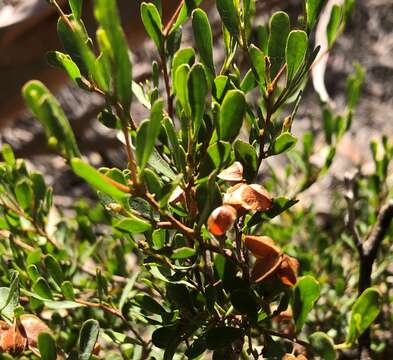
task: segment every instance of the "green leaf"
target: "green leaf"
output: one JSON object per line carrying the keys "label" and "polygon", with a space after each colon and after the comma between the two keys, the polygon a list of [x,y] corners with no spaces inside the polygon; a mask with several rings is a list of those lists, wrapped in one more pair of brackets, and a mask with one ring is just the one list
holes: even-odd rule
{"label": "green leaf", "polygon": [[283,64],[285,60],[285,51],[287,39],[290,29],[290,23],[289,16],[284,12],[280,11],[275,13],[274,13],[270,19],[269,26],[270,31],[268,43],[268,54],[270,59],[271,65],[271,77],[274,78]]}
{"label": "green leaf", "polygon": [[[99,88],[103,91],[108,91],[109,87],[102,64],[96,61],[96,57],[90,45],[89,39],[85,29],[80,23],[73,20],[68,20],[72,25],[72,30],[69,34],[70,40],[73,44],[74,49],[76,49],[78,58],[83,62],[84,66],[87,70],[87,74],[89,79]],[[73,59],[77,64],[79,63],[73,58]],[[68,24],[64,26],[68,27]],[[78,64],[79,69],[81,68]]]}
{"label": "green leaf", "polygon": [[175,250],[174,251],[171,257],[173,259],[184,259],[192,257],[196,254],[196,250],[192,248],[186,247],[182,247]]}
{"label": "green leaf", "polygon": [[305,8],[307,20],[307,31],[310,32],[313,28],[315,24],[321,10],[324,3],[324,1],[322,0],[306,0],[305,4]]}
{"label": "green leaf", "polygon": [[83,0],[69,0],[69,4],[73,15],[76,20],[80,20],[82,15],[82,12]]}
{"label": "green leaf", "polygon": [[275,140],[272,151],[272,155],[275,155],[280,154],[289,150],[296,145],[298,139],[288,132],[283,132],[285,133],[280,134]]}
{"label": "green leaf", "polygon": [[18,291],[15,290],[11,291],[11,289],[6,287],[0,287],[0,314],[10,321],[13,319],[14,315],[14,309],[18,306],[19,302],[19,300]]}
{"label": "green leaf", "polygon": [[258,48],[254,45],[252,44],[249,49],[250,59],[251,57],[251,63],[254,71],[257,75],[257,79],[260,84],[264,86],[265,76],[265,56],[263,52]]}
{"label": "green leaf", "polygon": [[177,68],[175,78],[176,79],[175,84],[175,93],[186,115],[189,116],[191,112],[190,106],[188,98],[188,78],[190,70],[190,66],[187,64],[182,64]]}
{"label": "green leaf", "polygon": [[151,110],[150,119],[143,121],[138,129],[136,143],[136,155],[141,172],[148,162],[155,145],[156,140],[160,132],[161,126],[161,121],[163,117],[163,110],[164,104],[162,99],[158,99],[153,105]]}
{"label": "green leaf", "polygon": [[74,83],[78,85],[81,78],[81,74],[79,68],[69,55],[62,53],[58,51],[47,52],[47,59],[49,64],[55,67],[61,68],[67,73],[69,77]]}
{"label": "green leaf", "polygon": [[230,155],[231,145],[227,142],[220,141],[214,143],[210,145],[207,149],[206,155],[200,165],[200,172],[202,176],[207,176],[212,172],[216,170],[220,170],[227,161]]}
{"label": "green leaf", "polygon": [[247,93],[254,89],[258,84],[255,77],[254,73],[252,69],[250,69],[246,74],[243,79],[240,85],[240,89],[245,93]]}
{"label": "green leaf", "polygon": [[316,355],[320,356],[322,359],[327,360],[335,360],[336,358],[336,352],[334,348],[334,344],[332,340],[329,336],[322,332],[316,332],[309,336],[309,341]]}
{"label": "green leaf", "polygon": [[188,78],[187,84],[188,88],[188,100],[190,105],[192,118],[193,118],[194,136],[196,137],[200,128],[205,108],[205,105],[208,92],[208,85],[206,77],[205,70],[202,64],[198,64],[193,65],[189,73]]}
{"label": "green leaf", "polygon": [[178,338],[180,334],[179,326],[175,325],[170,325],[168,326],[164,326],[155,330],[152,335],[152,343],[157,347],[163,349],[167,348],[173,340],[174,338]]}
{"label": "green leaf", "polygon": [[251,181],[255,178],[257,171],[257,156],[255,148],[250,144],[238,139],[235,141],[234,146],[235,156],[236,160],[240,162],[243,166],[244,176],[247,181]]}
{"label": "green leaf", "polygon": [[285,57],[286,55],[287,71],[287,84],[291,81],[298,71],[302,65],[305,59],[308,47],[308,37],[305,31],[298,30],[292,30],[289,34],[287,39]]}
{"label": "green leaf", "polygon": [[162,25],[161,18],[159,13],[156,7],[153,3],[147,3],[143,2],[141,5],[141,15],[142,21],[147,32],[149,36],[154,42],[159,52],[163,52],[163,44]]}
{"label": "green leaf", "polygon": [[13,151],[10,145],[8,144],[4,144],[2,147],[2,156],[4,160],[9,166],[13,166],[15,163],[15,156]]}
{"label": "green leaf", "polygon": [[192,12],[192,24],[196,46],[198,50],[201,60],[206,67],[211,73],[214,77],[215,71],[213,59],[213,46],[212,33],[210,25],[209,20],[206,14],[203,10],[198,8]]}
{"label": "green leaf", "polygon": [[150,166],[163,175],[172,180],[176,179],[176,175],[172,169],[169,165],[161,156],[158,151],[154,148],[148,162]]}
{"label": "green leaf", "polygon": [[58,285],[61,286],[64,280],[64,277],[63,272],[59,264],[55,258],[52,255],[48,254],[45,258],[44,260],[47,270],[52,278],[53,278]]}
{"label": "green leaf", "polygon": [[208,349],[213,350],[222,348],[226,347],[230,345],[235,341],[243,337],[244,333],[242,329],[238,328],[221,326],[221,327],[212,328],[206,332],[206,344]]}
{"label": "green leaf", "polygon": [[98,321],[93,319],[89,319],[83,323],[80,333],[78,341],[78,349],[79,355],[78,360],[90,360],[96,343],[99,335],[100,327]]}
{"label": "green leaf", "polygon": [[150,296],[145,294],[139,294],[134,297],[135,302],[145,311],[155,314],[161,315],[165,315],[166,313],[165,309],[154,299]]}
{"label": "green leaf", "polygon": [[238,12],[236,8],[233,0],[217,0],[216,3],[217,9],[224,24],[230,33],[235,39],[239,39],[239,28],[240,22]]}
{"label": "green leaf", "polygon": [[361,294],[352,307],[347,336],[345,343],[352,344],[356,341],[359,336],[363,334],[366,329],[372,324],[377,317],[381,309],[382,297],[378,290],[374,288],[368,288]]}
{"label": "green leaf", "polygon": [[26,178],[17,182],[15,186],[15,193],[16,199],[18,203],[22,209],[27,210],[32,207],[34,198],[34,195],[31,182],[27,179]]}
{"label": "green leaf", "polygon": [[74,293],[74,289],[72,283],[69,281],[64,281],[61,285],[61,289],[64,296],[67,300],[74,300],[75,298]]}
{"label": "green leaf", "polygon": [[173,87],[176,82],[176,72],[179,66],[184,65],[182,64],[187,64],[191,67],[195,59],[195,52],[193,48],[183,48],[179,50],[175,53],[175,54],[172,61],[172,68],[171,66],[172,77]]}
{"label": "green leaf", "polygon": [[320,285],[313,277],[309,276],[305,276],[300,278],[294,288],[293,297],[292,303],[293,315],[295,322],[296,332],[298,332],[302,329],[308,315],[320,295]]}
{"label": "green leaf", "polygon": [[332,8],[329,22],[327,27],[327,31],[328,47],[331,48],[336,39],[338,35],[339,30],[343,20],[343,11],[342,7],[336,4],[332,6]]}
{"label": "green leaf", "polygon": [[87,182],[95,189],[104,193],[120,201],[128,197],[127,193],[118,189],[123,187],[125,191],[126,190],[125,186],[116,182],[108,177],[104,175],[99,172],[94,168],[82,160],[78,158],[73,158],[71,161],[71,166],[73,170],[76,174],[82,178]]}
{"label": "green leaf", "polygon": [[133,215],[129,214],[129,217],[123,219],[115,223],[114,227],[119,230],[122,231],[127,232],[131,234],[136,234],[143,233],[143,232],[151,230],[152,226],[151,224],[144,220],[140,218]]}
{"label": "green leaf", "polygon": [[[81,74],[87,78],[89,77],[88,70],[79,52],[79,49],[76,42],[74,38],[73,29],[69,27],[69,22],[64,19],[65,18],[60,17],[57,24],[57,30],[58,36],[66,53],[70,56],[80,70]],[[67,17],[68,20],[72,20],[72,15]],[[85,32],[85,40],[88,41],[88,37]]]}
{"label": "green leaf", "polygon": [[38,336],[38,347],[41,357],[42,360],[56,360],[57,358],[57,352],[56,345],[54,340],[50,334],[43,332],[45,333],[40,333]]}
{"label": "green leaf", "polygon": [[40,81],[30,81],[24,85],[22,92],[25,102],[32,112],[35,117],[41,122],[45,130],[47,137],[56,139],[57,145],[63,156],[69,159],[72,157],[79,157],[80,153],[71,127],[67,118],[59,104],[46,87]]}
{"label": "green leaf", "polygon": [[37,279],[32,288],[35,293],[42,298],[48,300],[53,300],[53,297],[52,292],[47,282],[44,278],[41,277]]}
{"label": "green leaf", "polygon": [[131,104],[132,96],[132,67],[128,51],[128,44],[121,26],[119,14],[117,8],[117,0],[95,0],[94,3],[95,15],[100,25],[107,35],[112,51],[111,53],[113,57],[112,62],[112,73],[114,77],[115,89],[115,93],[123,107],[123,111],[127,116]]}
{"label": "green leaf", "polygon": [[231,90],[226,93],[220,110],[219,127],[219,136],[221,140],[228,141],[233,141],[237,136],[242,126],[243,120],[245,114],[246,108],[246,102],[245,98],[244,93],[239,90]]}

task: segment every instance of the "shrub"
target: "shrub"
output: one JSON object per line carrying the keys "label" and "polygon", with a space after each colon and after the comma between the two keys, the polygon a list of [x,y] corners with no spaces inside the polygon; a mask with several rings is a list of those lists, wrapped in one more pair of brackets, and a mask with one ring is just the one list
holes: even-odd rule
{"label": "shrub", "polygon": [[[369,327],[379,315],[382,293],[371,286],[371,267],[391,219],[389,204],[377,211],[389,196],[386,188],[387,168],[393,152],[386,138],[383,142],[384,158],[380,160],[373,144],[376,173],[348,180],[349,228],[352,238],[337,233],[337,244],[326,238],[336,230],[320,234],[315,214],[295,207],[296,197],[326,173],[333,160],[338,142],[350,127],[363,76],[360,66],[348,82],[348,107],[342,116],[323,104],[325,151],[321,167],[312,163],[311,157],[316,150],[313,133],[305,133],[299,147],[291,129],[310,70],[318,53],[309,40],[322,6],[322,1],[305,1],[305,13],[294,28],[285,12],[275,12],[267,24],[253,28],[254,1],[216,0],[222,24],[225,58],[220,68],[213,58],[213,36],[206,13],[196,5],[201,1],[185,1],[168,24],[162,24],[159,1],[141,4],[141,16],[147,32],[156,46],[159,61],[152,64],[152,78],[142,84],[133,82],[131,59],[114,0],[94,0],[94,12],[99,26],[95,40],[89,38],[81,18],[80,2],[70,0],[71,14],[60,13],[57,31],[65,51],[49,53],[50,63],[63,69],[80,88],[102,95],[106,103],[97,119],[105,126],[118,130],[129,162],[125,168],[94,168],[84,160],[63,110],[45,86],[37,81],[28,82],[22,90],[26,103],[44,127],[52,147],[63,156],[74,172],[96,190],[100,204],[92,207],[82,200],[75,203],[75,217],[53,216],[52,191],[39,173],[29,172],[23,159],[16,160],[10,147],[4,146],[0,174],[2,281],[0,293],[2,324],[0,348],[13,356],[78,359],[199,358],[212,355],[214,359],[261,358],[284,359],[316,357],[335,360],[337,351],[352,348],[358,343],[361,351],[370,351]],[[356,245],[360,258],[359,293],[357,297],[357,279],[344,271],[336,255]],[[347,3],[334,9],[327,30],[330,47],[343,27],[352,4]],[[181,46],[182,24],[190,17],[196,48]],[[138,101],[151,113],[147,120],[132,119],[130,108],[133,101]],[[301,230],[314,244],[292,241]],[[355,214],[358,193],[363,204],[360,215]],[[260,169],[264,163],[272,165],[261,177]],[[285,164],[270,161],[279,156],[288,160]],[[369,237],[366,229],[376,223]],[[350,308],[352,314],[347,322],[345,315]],[[354,220],[361,220],[360,233]]]}

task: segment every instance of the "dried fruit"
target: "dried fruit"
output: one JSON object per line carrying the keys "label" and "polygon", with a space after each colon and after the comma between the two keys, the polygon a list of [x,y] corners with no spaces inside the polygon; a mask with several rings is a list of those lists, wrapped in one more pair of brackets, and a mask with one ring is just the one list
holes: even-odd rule
{"label": "dried fruit", "polygon": [[294,258],[287,255],[284,255],[279,268],[278,271],[278,275],[284,285],[292,286],[296,284],[299,267],[299,262]]}
{"label": "dried fruit", "polygon": [[43,332],[51,334],[51,332],[49,328],[41,319],[34,315],[29,314],[25,314],[20,317],[21,324],[23,325],[28,339],[28,345],[33,347],[37,347],[38,335]]}
{"label": "dried fruit", "polygon": [[233,225],[236,220],[237,216],[237,212],[235,208],[226,204],[215,209],[211,214],[208,219],[208,229],[213,235],[218,236],[224,235]]}
{"label": "dried fruit", "polygon": [[45,332],[50,334],[51,332],[48,326],[40,319],[36,316],[29,314],[21,316],[19,319],[15,319],[13,325],[11,326],[4,322],[1,322],[0,327],[0,352],[6,352],[12,355],[17,355],[29,348],[37,348],[38,337],[40,333]]}
{"label": "dried fruit", "polygon": [[248,211],[265,211],[270,209],[272,202],[270,196],[266,190],[261,185],[255,184],[247,185],[249,184],[238,184],[228,189],[227,193],[224,196],[223,203],[236,207],[238,210],[242,209]]}
{"label": "dried fruit", "polygon": [[0,340],[0,349],[2,352],[6,352],[12,355],[18,355],[27,349],[28,341],[26,333],[22,325],[19,320],[14,320],[13,325],[3,332],[2,332]]}
{"label": "dried fruit", "polygon": [[222,171],[217,177],[221,179],[230,182],[242,182],[243,180],[243,167],[241,163],[237,161],[235,161],[232,165]]}
{"label": "dried fruit", "polygon": [[251,251],[255,257],[260,258],[265,258],[271,256],[277,256],[281,253],[281,249],[275,245],[273,241],[270,237],[266,236],[256,236],[248,235],[244,237],[244,242],[247,249]]}

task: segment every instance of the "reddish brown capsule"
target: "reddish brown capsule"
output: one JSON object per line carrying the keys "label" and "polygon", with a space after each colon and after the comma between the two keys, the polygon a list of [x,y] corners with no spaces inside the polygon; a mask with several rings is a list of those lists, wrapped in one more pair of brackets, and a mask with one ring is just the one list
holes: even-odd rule
{"label": "reddish brown capsule", "polygon": [[281,263],[277,273],[279,277],[283,284],[288,286],[292,286],[296,284],[299,268],[299,262],[294,258],[287,255],[284,255]]}
{"label": "reddish brown capsule", "polygon": [[261,185],[255,184],[247,185],[249,184],[238,184],[228,189],[227,193],[224,196],[224,203],[235,207],[238,209],[242,209],[248,211],[265,211],[270,209],[272,202],[270,196],[266,190]]}
{"label": "reddish brown capsule", "polygon": [[281,252],[281,249],[275,245],[273,240],[267,236],[256,236],[248,235],[244,237],[244,241],[246,248],[252,252],[255,257],[259,258],[263,258],[271,256],[279,256]]}
{"label": "reddish brown capsule", "polygon": [[237,213],[236,209],[231,206],[227,205],[223,205],[215,209],[211,214],[208,219],[208,229],[213,235],[218,236],[224,235],[233,225],[237,217]]}
{"label": "reddish brown capsule", "polygon": [[242,182],[243,180],[243,167],[241,163],[237,161],[230,166],[222,171],[217,177],[221,179],[230,182]]}

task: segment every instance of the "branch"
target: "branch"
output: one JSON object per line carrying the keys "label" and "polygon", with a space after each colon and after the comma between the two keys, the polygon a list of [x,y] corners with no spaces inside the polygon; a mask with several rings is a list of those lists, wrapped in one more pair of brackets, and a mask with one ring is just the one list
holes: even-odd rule
{"label": "branch", "polygon": [[377,221],[372,230],[366,241],[365,241],[363,245],[363,249],[364,255],[375,259],[377,254],[378,249],[382,241],[386,235],[389,229],[391,222],[393,218],[393,200],[391,200],[383,206],[378,215]]}

